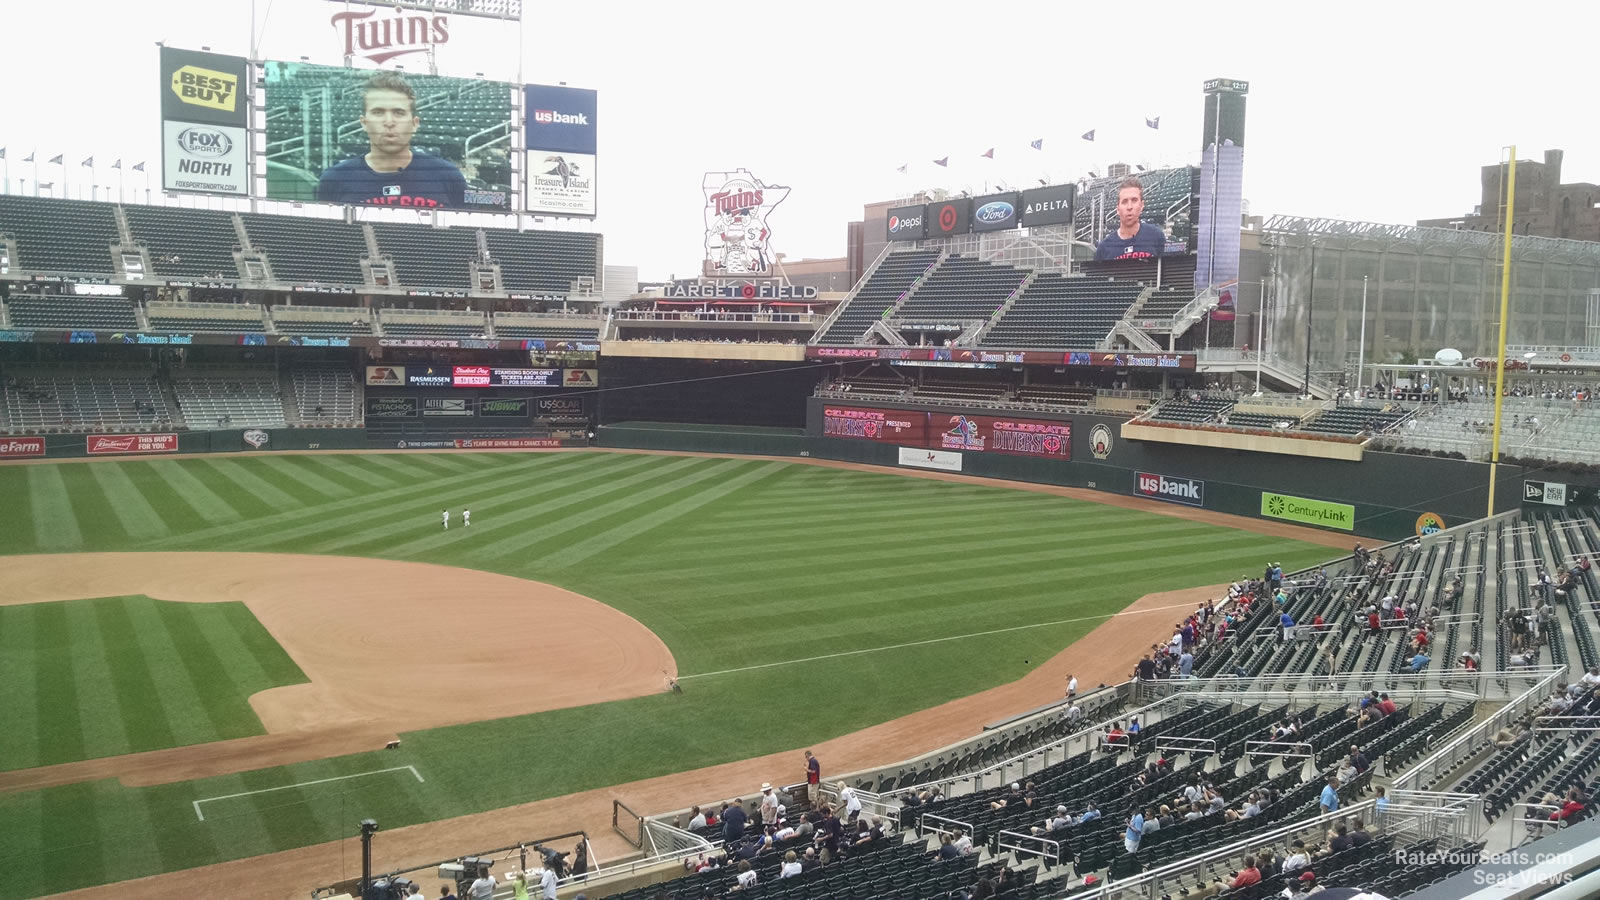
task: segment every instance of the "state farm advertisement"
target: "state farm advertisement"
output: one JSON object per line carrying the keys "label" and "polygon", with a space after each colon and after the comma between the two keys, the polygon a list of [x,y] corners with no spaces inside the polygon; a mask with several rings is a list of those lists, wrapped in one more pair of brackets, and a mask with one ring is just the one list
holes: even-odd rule
{"label": "state farm advertisement", "polygon": [[926,446],[928,413],[864,408],[827,406],[824,410],[823,435],[829,437],[874,440],[920,447]]}
{"label": "state farm advertisement", "polygon": [[942,449],[1000,453],[1070,460],[1071,423],[1001,417],[933,414],[935,435],[929,445]]}
{"label": "state farm advertisement", "polygon": [[87,454],[92,455],[107,455],[161,453],[177,452],[178,448],[178,435],[169,433],[167,434],[129,434],[89,435],[86,439]]}
{"label": "state farm advertisement", "polygon": [[40,457],[45,456],[45,439],[41,437],[20,437],[16,438],[0,438],[0,459],[6,459]]}

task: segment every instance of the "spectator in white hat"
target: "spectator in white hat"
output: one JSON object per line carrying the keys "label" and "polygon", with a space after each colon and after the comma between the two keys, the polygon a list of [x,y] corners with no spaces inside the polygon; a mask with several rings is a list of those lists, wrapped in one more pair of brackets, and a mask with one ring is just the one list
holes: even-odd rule
{"label": "spectator in white hat", "polygon": [[770,783],[763,783],[761,787],[762,793],[760,804],[761,819],[764,826],[776,826],[779,819],[779,803]]}

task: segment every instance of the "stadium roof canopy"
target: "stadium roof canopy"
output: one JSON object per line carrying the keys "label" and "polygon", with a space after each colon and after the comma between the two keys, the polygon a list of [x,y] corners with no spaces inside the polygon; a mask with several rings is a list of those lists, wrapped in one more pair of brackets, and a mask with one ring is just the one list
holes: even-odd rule
{"label": "stadium roof canopy", "polygon": [[522,0],[345,0],[351,4],[396,9],[404,9],[497,19],[520,21],[522,17]]}
{"label": "stadium roof canopy", "polygon": [[[1296,244],[1315,236],[1321,244],[1324,238],[1344,239],[1344,244],[1367,241],[1385,245],[1407,244],[1451,252],[1479,255],[1498,255],[1502,249],[1502,233],[1362,222],[1325,218],[1273,215],[1264,222],[1261,231],[1264,241],[1281,244]],[[1600,262],[1600,242],[1582,241],[1526,235],[1513,235],[1513,253],[1519,257],[1574,257]],[[1286,243],[1283,238],[1296,239]]]}

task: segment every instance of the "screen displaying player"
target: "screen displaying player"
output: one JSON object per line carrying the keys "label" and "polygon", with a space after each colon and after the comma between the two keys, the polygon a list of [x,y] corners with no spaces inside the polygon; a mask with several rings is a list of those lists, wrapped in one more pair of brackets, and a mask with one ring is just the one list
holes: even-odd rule
{"label": "screen displaying player", "polygon": [[1095,260],[1152,258],[1163,255],[1166,241],[1164,232],[1156,225],[1141,221],[1144,210],[1144,186],[1137,177],[1130,176],[1119,183],[1117,200],[1117,228],[1108,233],[1097,246]]}
{"label": "screen displaying player", "polygon": [[467,182],[459,167],[447,160],[413,149],[410,143],[422,121],[416,111],[416,94],[408,82],[396,72],[380,72],[368,79],[362,91],[362,111],[359,121],[370,145],[366,154],[349,158],[323,171],[317,186],[317,200],[330,203],[431,208],[463,206]]}

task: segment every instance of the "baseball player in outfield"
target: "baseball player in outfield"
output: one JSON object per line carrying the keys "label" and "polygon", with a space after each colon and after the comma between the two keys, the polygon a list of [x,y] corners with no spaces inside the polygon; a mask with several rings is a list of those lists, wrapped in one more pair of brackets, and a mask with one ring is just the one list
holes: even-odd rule
{"label": "baseball player in outfield", "polygon": [[448,509],[442,511],[443,530],[448,530],[450,517]]}
{"label": "baseball player in outfield", "polygon": [[464,509],[462,516],[464,527],[470,527],[470,509]]}

